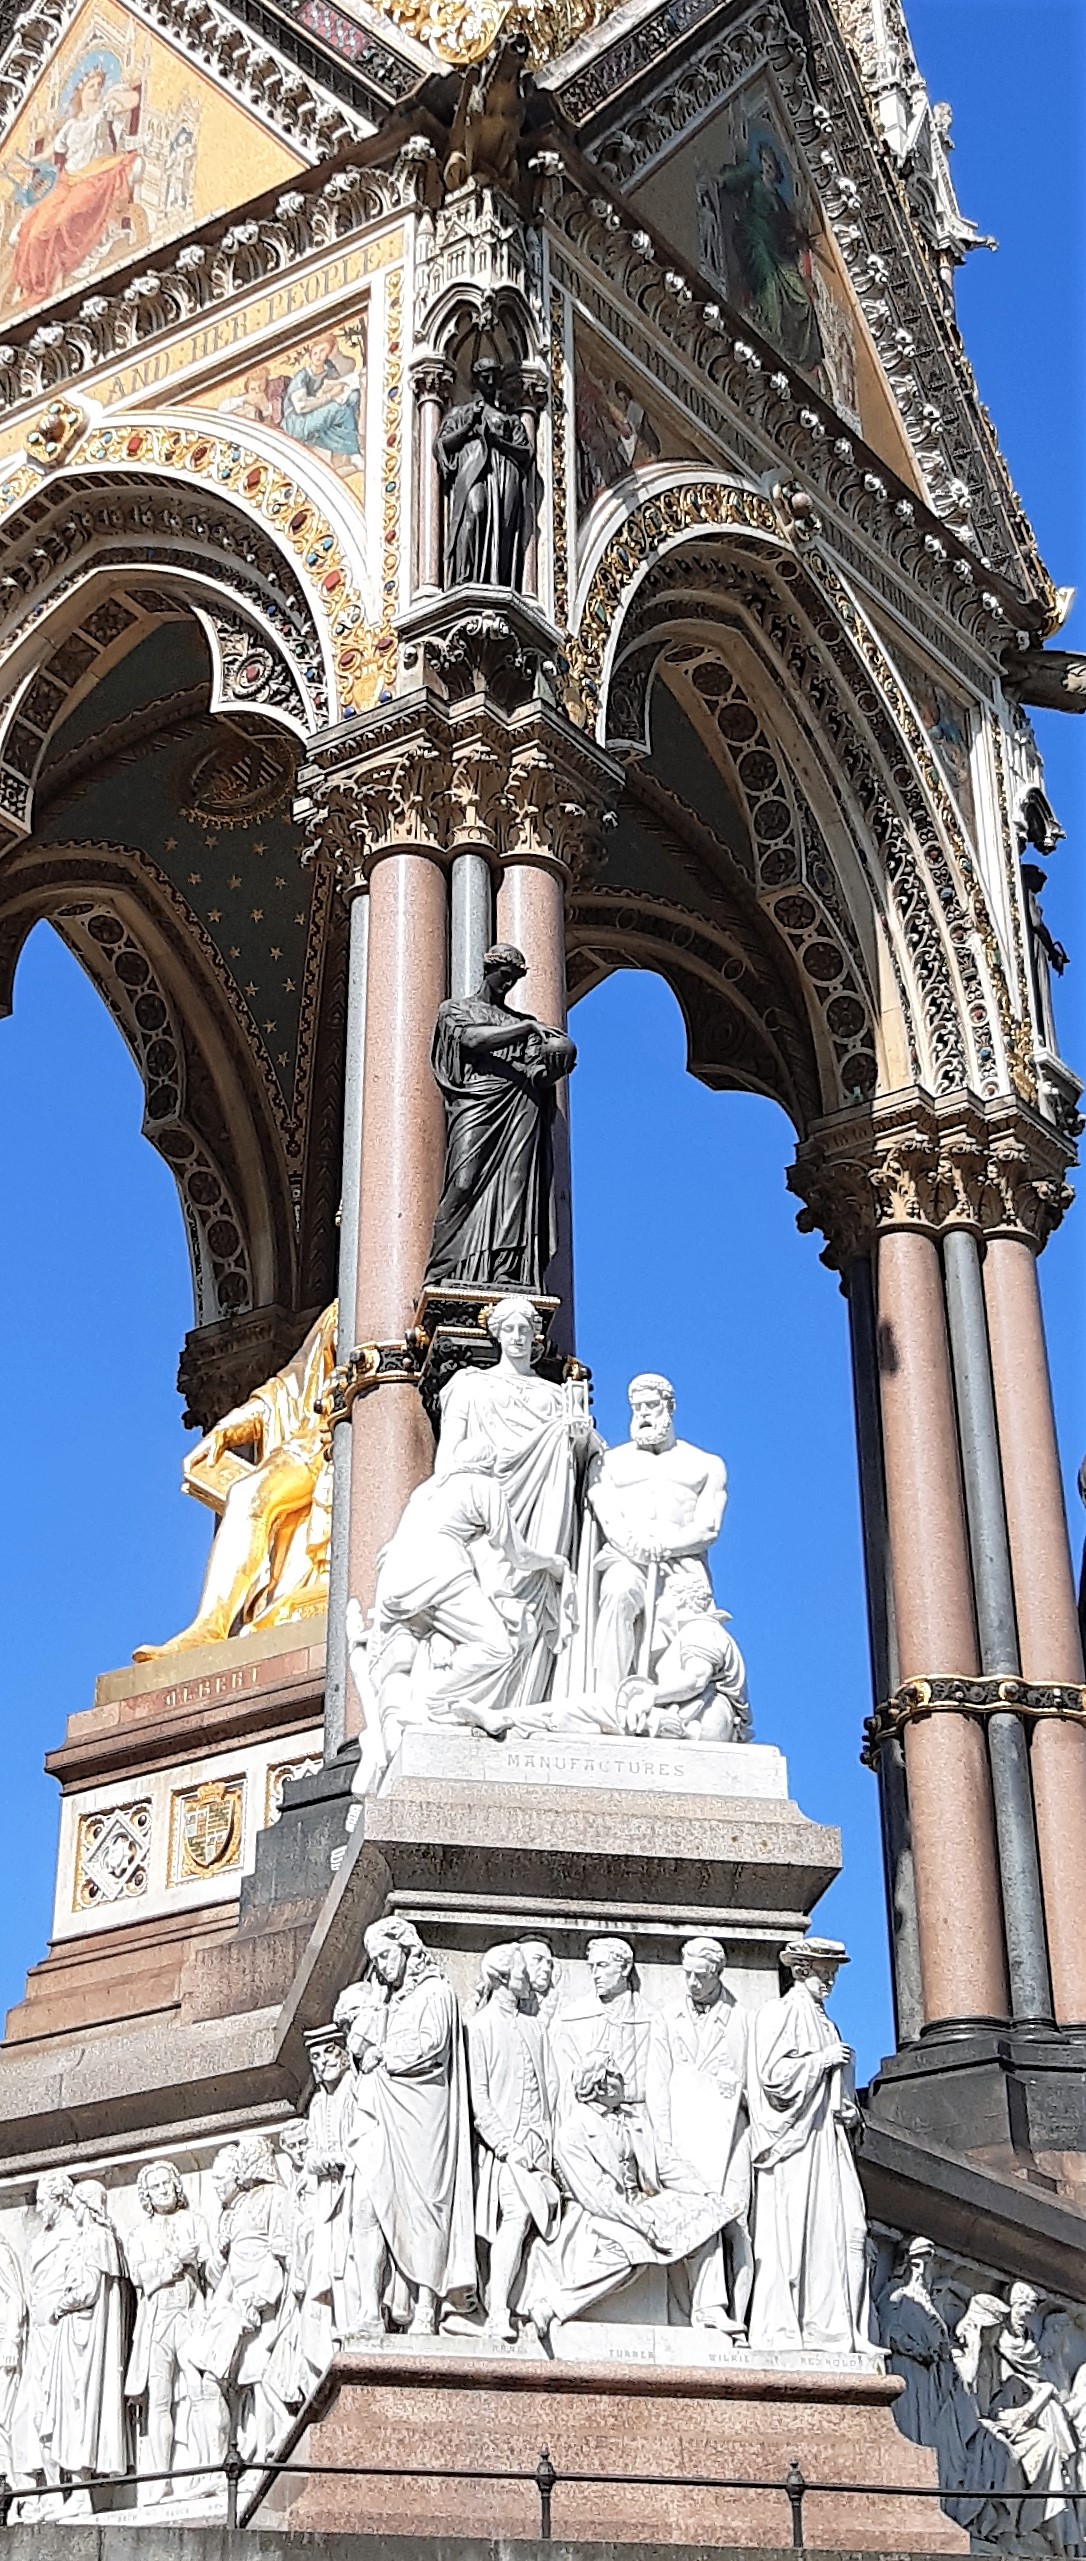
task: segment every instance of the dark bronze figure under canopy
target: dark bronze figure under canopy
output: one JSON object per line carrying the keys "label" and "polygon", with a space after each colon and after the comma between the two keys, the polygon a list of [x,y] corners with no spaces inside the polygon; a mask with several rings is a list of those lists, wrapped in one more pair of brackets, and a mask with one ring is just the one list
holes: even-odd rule
{"label": "dark bronze figure under canopy", "polygon": [[575,1064],[576,1048],[564,1031],[549,1029],[506,1006],[507,993],[526,972],[525,958],[516,948],[504,944],[486,952],[480,989],[472,997],[447,999],[438,1012],[432,1051],[433,1070],[444,1097],[447,1135],[444,1177],[424,1286],[455,1282],[539,1290],[556,1246],[552,1137],[557,1085]]}
{"label": "dark bronze figure under canopy", "polygon": [[499,368],[483,358],[472,369],[472,397],[448,413],[435,438],[435,453],[446,504],[444,584],[447,589],[467,582],[518,588],[523,564],[529,496],[530,443],[523,422],[498,403]]}

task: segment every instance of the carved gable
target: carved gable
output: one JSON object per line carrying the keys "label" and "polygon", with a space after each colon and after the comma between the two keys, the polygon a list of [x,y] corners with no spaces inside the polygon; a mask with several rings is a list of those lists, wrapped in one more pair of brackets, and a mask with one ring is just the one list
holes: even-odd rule
{"label": "carved gable", "polygon": [[62,299],[295,173],[305,163],[197,68],[114,0],[85,0],[5,133],[0,172],[0,318],[4,321]]}

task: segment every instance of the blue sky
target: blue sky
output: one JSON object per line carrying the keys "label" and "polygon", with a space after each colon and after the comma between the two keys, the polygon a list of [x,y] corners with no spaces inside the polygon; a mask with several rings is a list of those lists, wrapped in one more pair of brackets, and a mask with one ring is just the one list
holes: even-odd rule
{"label": "blue sky", "polygon": [[[624,1383],[639,1366],[668,1368],[677,1386],[681,1429],[727,1457],[732,1497],[717,1560],[717,1587],[748,1657],[758,1734],[788,1751],[793,1792],[810,1816],[842,1825],[846,1868],[821,1913],[853,1950],[836,2011],[866,2073],[891,2039],[875,1786],[856,1758],[869,1696],[844,1302],[812,1239],[799,1237],[783,1176],[794,1138],[777,1107],[751,1097],[710,1095],[686,1076],[679,1011],[660,983],[625,976],[600,990],[573,1018],[581,1053],[574,1090],[579,1342],[595,1373],[597,1413],[608,1438],[624,1432]],[[119,1038],[76,963],[40,928],[20,963],[14,1020],[0,1028],[0,1130],[12,1242],[0,1276],[0,1338],[8,1348],[6,1460],[0,1497],[7,1576],[4,1851],[0,1866],[0,2005],[19,1998],[26,1968],[46,1952],[57,1794],[40,1765],[72,1710],[90,1704],[94,1675],[189,1616],[206,1554],[206,1515],[177,1493],[183,1438],[173,1375],[191,1307],[182,1225],[170,1176],[140,1135],[140,1086]],[[912,0],[911,21],[932,94],[955,105],[955,172],[964,209],[1002,245],[972,258],[960,285],[959,314],[980,382],[1057,582],[1084,584],[1081,283],[1084,20],[1077,0]],[[1085,719],[1041,723],[1051,795],[1069,834],[1053,863],[1047,914],[1074,960],[1057,998],[1065,1055],[1086,1063]],[[1082,1340],[1086,1212],[1075,1213],[1041,1264],[1076,1545],[1082,1532],[1072,1479],[1086,1441]],[[1086,610],[1078,608],[1067,637],[1086,647]]]}

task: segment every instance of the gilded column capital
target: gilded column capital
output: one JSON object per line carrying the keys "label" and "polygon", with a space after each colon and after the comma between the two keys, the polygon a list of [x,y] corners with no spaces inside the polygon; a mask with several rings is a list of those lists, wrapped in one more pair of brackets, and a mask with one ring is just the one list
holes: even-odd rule
{"label": "gilded column capital", "polygon": [[972,1230],[980,1240],[1009,1235],[1025,1239],[1040,1251],[1073,1196],[1065,1179],[1072,1152],[1058,1129],[1010,1096],[985,1104],[969,1092],[935,1099],[917,1088],[822,1122],[801,1142],[786,1180],[803,1205],[796,1222],[804,1233],[820,1230],[827,1240],[822,1260],[842,1272],[883,1233],[903,1229],[937,1237],[958,1226]]}

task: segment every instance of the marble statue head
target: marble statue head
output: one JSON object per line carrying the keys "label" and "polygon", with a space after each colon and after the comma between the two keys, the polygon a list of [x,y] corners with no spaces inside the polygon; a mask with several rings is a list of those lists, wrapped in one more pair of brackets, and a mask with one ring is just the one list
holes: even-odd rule
{"label": "marble statue head", "polygon": [[923,2267],[935,2257],[934,2243],[925,2236],[916,2236],[908,2242],[905,2255],[909,2265],[913,2268]]}
{"label": "marble statue head", "polygon": [[641,1373],[629,1382],[628,1393],[631,1414],[630,1439],[636,1447],[653,1452],[669,1447],[674,1439],[674,1415],[675,1395],[673,1385],[660,1373]]}
{"label": "marble statue head", "polygon": [[539,2003],[546,2000],[554,1987],[557,1971],[557,1962],[547,1941],[532,1938],[521,1941],[520,1946],[531,1991]]}
{"label": "marble statue head", "polygon": [[74,2198],[73,2183],[68,2173],[61,2171],[52,2171],[44,2174],[37,2182],[35,2193],[35,2205],[42,2224],[48,2230],[53,2227],[62,2211],[73,2206]]}
{"label": "marble statue head", "polygon": [[527,1997],[531,1987],[523,1950],[519,1942],[500,1943],[485,1952],[480,1961],[479,2006],[484,2006],[494,1992],[501,1987],[507,1989],[518,2002]]}
{"label": "marble statue head", "polygon": [[623,2075],[611,2064],[601,2058],[589,2063],[577,2077],[574,2084],[574,2096],[579,2103],[590,2105],[608,2113],[617,2113],[625,2103],[625,2085]]}
{"label": "marble statue head", "polygon": [[220,2149],[211,2166],[211,2179],[222,2207],[228,2206],[239,2193],[238,2164],[239,2148],[237,2144],[228,2144]]}
{"label": "marble statue head", "polygon": [[804,1984],[811,1996],[820,2003],[825,2001],[833,1987],[837,1971],[850,1960],[842,1942],[811,1936],[804,1940],[792,1942],[782,1947],[779,1960],[782,1967],[791,1974],[795,1984]]}
{"label": "marble statue head", "polygon": [[276,2180],[275,2164],[270,2139],[264,2134],[244,2135],[237,2147],[236,2175],[239,2188],[246,2189],[265,2184],[274,2184]]}
{"label": "marble statue head", "polygon": [[1024,2281],[1016,2281],[1010,2289],[1009,2300],[1010,2328],[1018,2336],[1028,2335],[1031,2321],[1039,2308],[1040,2297],[1036,2288]]}
{"label": "marble statue head", "polygon": [[278,2149],[295,2169],[301,2169],[305,2161],[309,2140],[309,2128],[305,2120],[299,2119],[285,2125],[278,2135]]}
{"label": "marble statue head", "polygon": [[620,1936],[608,1934],[592,1938],[586,1945],[585,1959],[594,1988],[600,2001],[608,2001],[628,1988],[634,1965],[634,1952],[631,1944]]}
{"label": "marble statue head", "polygon": [[533,1351],[543,1336],[537,1312],[531,1300],[523,1295],[509,1294],[498,1300],[486,1313],[486,1331],[513,1362],[529,1363]]}
{"label": "marble statue head", "polygon": [[136,2184],[138,2200],[145,2214],[151,2217],[170,2213],[184,2206],[186,2201],[179,2173],[174,2163],[167,2159],[145,2163],[139,2171]]}
{"label": "marble statue head", "polygon": [[317,2086],[329,2089],[337,2087],[348,2067],[347,2033],[341,2025],[333,2023],[315,2031],[307,2031],[305,2037],[313,2078]]}
{"label": "marble statue head", "polygon": [[725,1951],[720,1941],[710,1935],[698,1935],[684,1941],[681,1952],[681,1964],[689,1995],[697,2007],[706,2007],[719,2000],[723,1988],[722,1979],[726,1960]]}
{"label": "marble statue head", "polygon": [[412,1961],[423,1954],[422,1943],[414,1925],[396,1915],[390,1915],[371,1924],[364,1933],[364,1950],[372,1970],[378,1981],[391,1990],[399,1989]]}

